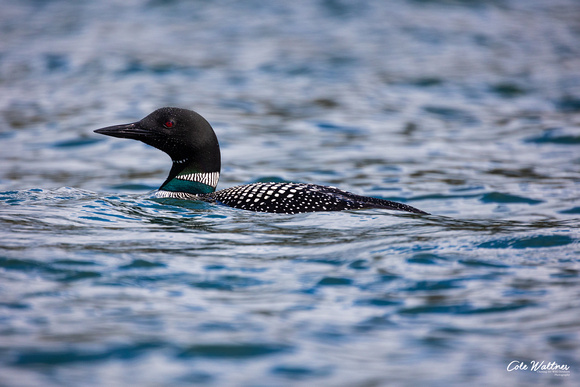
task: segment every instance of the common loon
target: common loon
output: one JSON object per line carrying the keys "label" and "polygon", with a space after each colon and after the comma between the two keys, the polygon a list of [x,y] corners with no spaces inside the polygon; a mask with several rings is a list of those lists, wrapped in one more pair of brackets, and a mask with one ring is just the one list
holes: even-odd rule
{"label": "common loon", "polygon": [[221,163],[218,140],[210,124],[200,115],[194,111],[171,107],[165,107],[157,110],[137,122],[98,129],[94,132],[110,136],[139,140],[165,152],[171,157],[173,163],[169,175],[156,194],[157,197],[197,200],[220,204],[236,208],[260,212],[283,213],[289,214],[324,211],[337,211],[349,209],[378,208],[424,214],[428,213],[407,205],[387,200],[356,195],[333,187],[300,183],[258,183],[243,185],[215,191],[219,179]]}

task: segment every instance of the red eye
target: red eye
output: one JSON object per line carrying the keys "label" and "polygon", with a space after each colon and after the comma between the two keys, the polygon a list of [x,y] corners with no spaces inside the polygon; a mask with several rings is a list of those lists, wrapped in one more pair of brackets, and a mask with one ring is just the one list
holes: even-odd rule
{"label": "red eye", "polygon": [[164,125],[166,128],[170,128],[174,127],[175,123],[171,120],[167,120],[164,124]]}

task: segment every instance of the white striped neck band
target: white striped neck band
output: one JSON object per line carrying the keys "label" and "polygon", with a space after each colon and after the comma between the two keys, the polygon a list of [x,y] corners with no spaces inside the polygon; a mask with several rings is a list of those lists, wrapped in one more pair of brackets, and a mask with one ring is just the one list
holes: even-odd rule
{"label": "white striped neck band", "polygon": [[198,173],[184,174],[176,176],[175,178],[181,180],[193,182],[198,182],[215,188],[217,185],[219,180],[220,174],[219,172],[210,172],[208,173]]}

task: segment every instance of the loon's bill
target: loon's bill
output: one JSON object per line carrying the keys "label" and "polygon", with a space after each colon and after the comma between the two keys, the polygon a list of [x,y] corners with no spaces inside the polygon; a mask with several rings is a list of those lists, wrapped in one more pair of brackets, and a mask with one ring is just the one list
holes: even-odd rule
{"label": "loon's bill", "polygon": [[216,191],[221,169],[221,158],[218,140],[210,124],[199,114],[191,110],[169,107],[159,109],[137,122],[98,129],[94,132],[110,136],[139,140],[165,152],[171,157],[173,163],[169,175],[157,193],[157,197],[191,200],[199,200],[257,212],[285,213],[289,214],[324,211],[339,211],[349,209],[378,208],[424,214],[428,213],[408,205],[382,199],[357,195],[332,187],[300,183],[257,183],[238,186]]}

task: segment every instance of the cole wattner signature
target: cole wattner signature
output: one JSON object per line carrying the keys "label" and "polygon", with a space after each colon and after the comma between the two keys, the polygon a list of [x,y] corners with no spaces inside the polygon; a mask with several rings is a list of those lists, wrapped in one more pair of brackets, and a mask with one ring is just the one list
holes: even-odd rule
{"label": "cole wattner signature", "polygon": [[559,364],[556,362],[549,362],[547,363],[544,361],[539,362],[534,360],[528,363],[521,361],[517,360],[513,360],[508,364],[507,369],[508,372],[519,371],[528,371],[540,373],[551,373],[557,376],[570,376],[570,366],[565,364]]}

